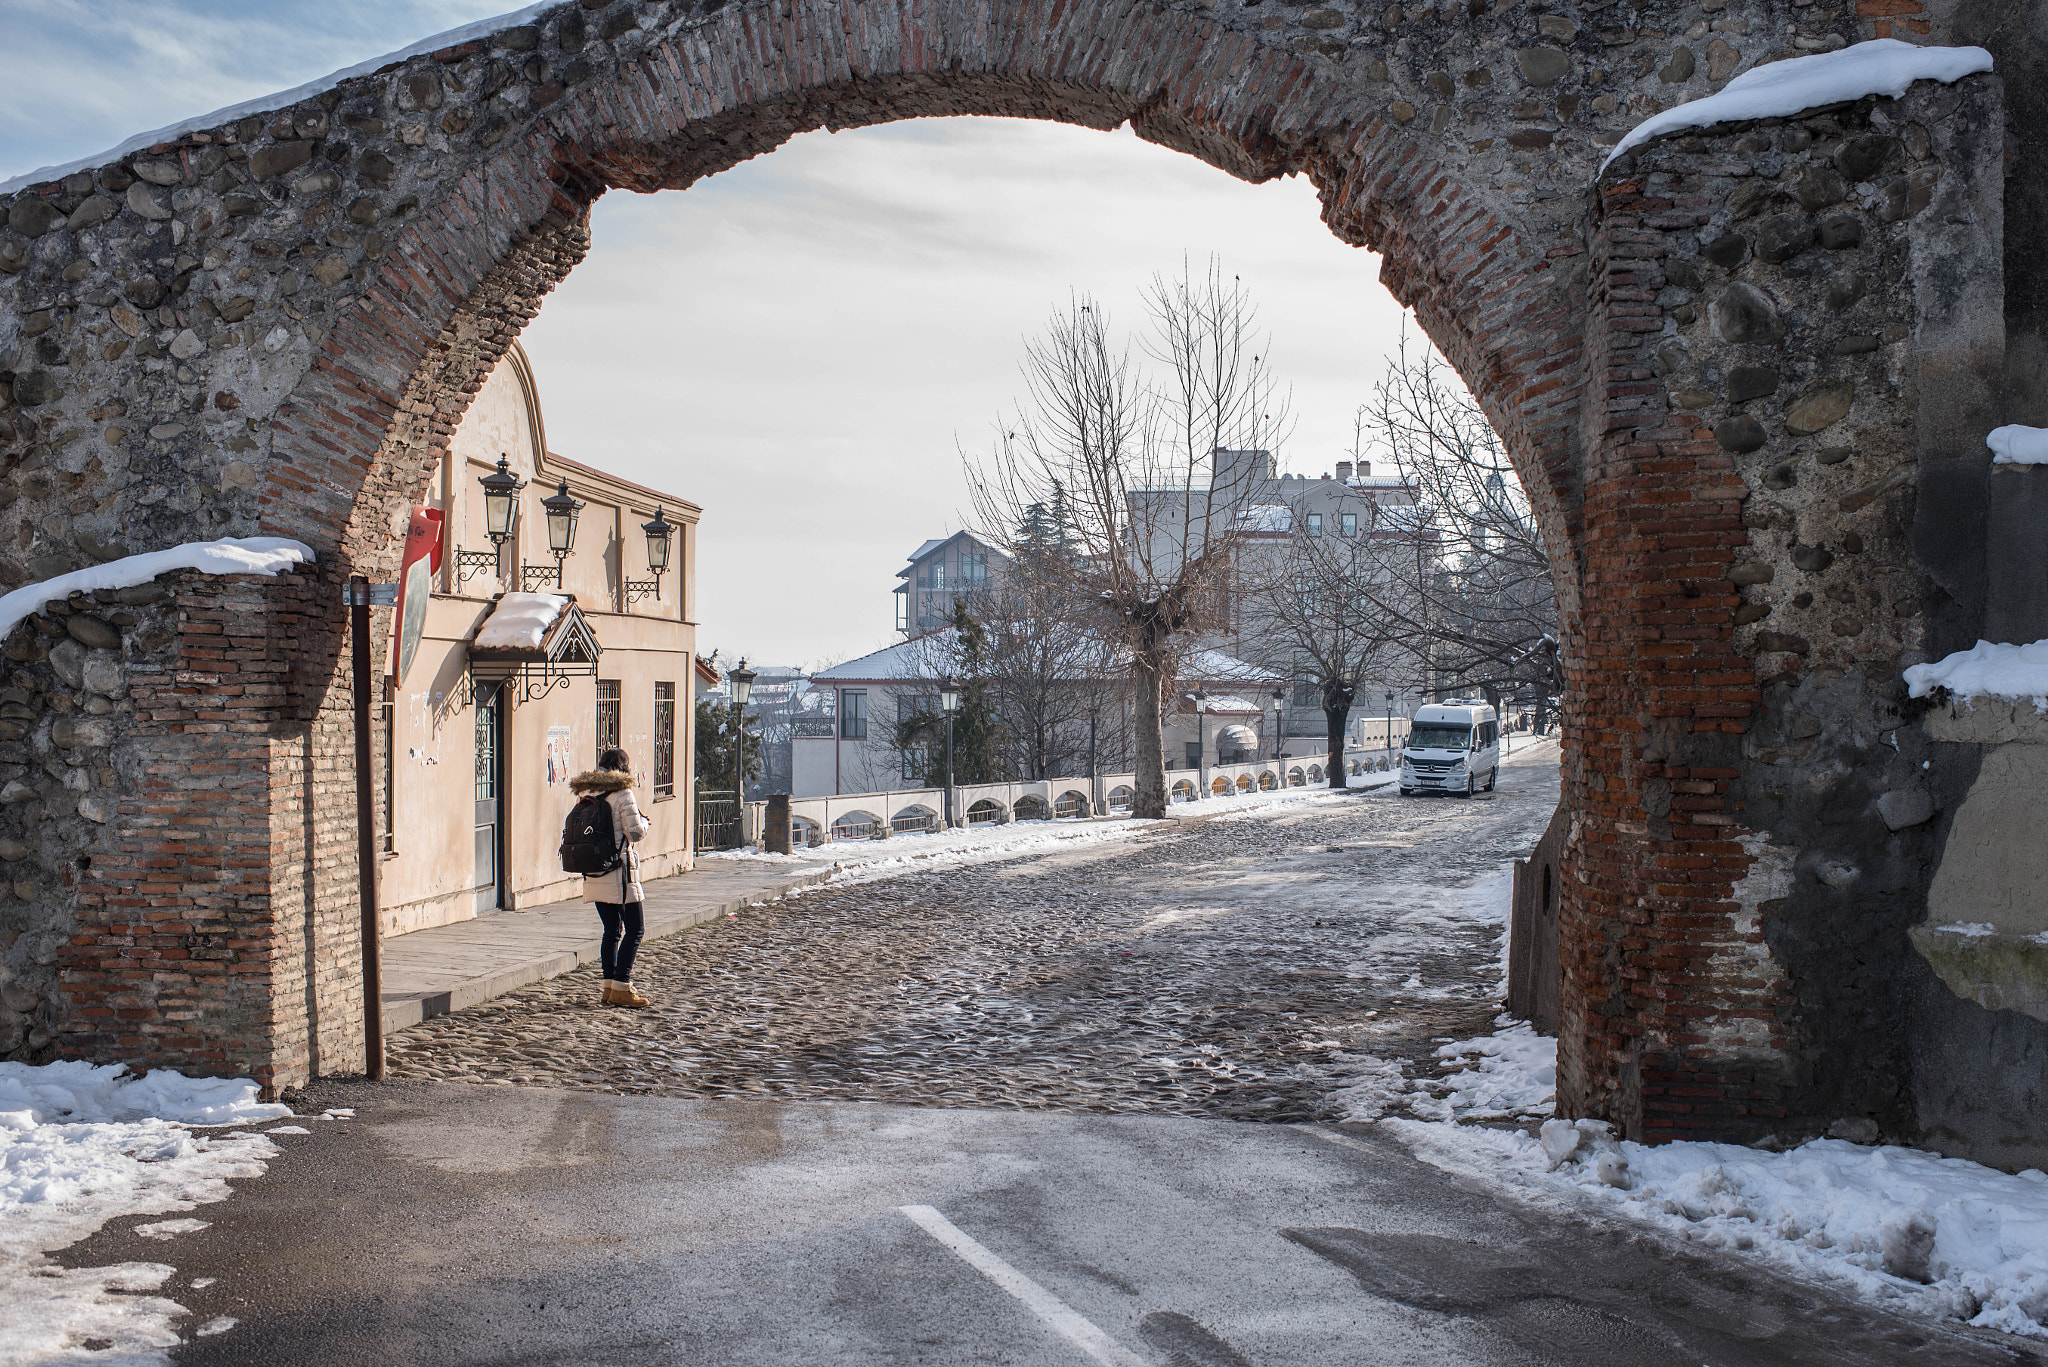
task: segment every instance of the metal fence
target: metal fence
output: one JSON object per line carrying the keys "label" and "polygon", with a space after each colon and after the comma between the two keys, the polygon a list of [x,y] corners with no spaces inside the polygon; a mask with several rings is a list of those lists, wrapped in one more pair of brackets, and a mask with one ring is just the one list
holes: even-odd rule
{"label": "metal fence", "polygon": [[695,799],[695,849],[699,851],[735,848],[742,843],[737,800],[733,794],[711,795],[699,793]]}

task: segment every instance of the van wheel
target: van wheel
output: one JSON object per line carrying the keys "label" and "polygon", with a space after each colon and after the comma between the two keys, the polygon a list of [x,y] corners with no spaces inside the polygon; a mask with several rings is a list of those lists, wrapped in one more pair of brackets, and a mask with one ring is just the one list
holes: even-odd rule
{"label": "van wheel", "polygon": [[1464,788],[1458,795],[1462,798],[1470,798],[1476,790],[1476,779],[1472,774],[1468,773]]}
{"label": "van wheel", "polygon": [[1412,796],[1414,790],[1407,787],[1400,787],[1398,791],[1400,796],[1405,797]]}
{"label": "van wheel", "polygon": [[1485,791],[1490,792],[1494,791],[1497,783],[1498,770],[1497,766],[1489,771],[1489,777],[1485,787]]}

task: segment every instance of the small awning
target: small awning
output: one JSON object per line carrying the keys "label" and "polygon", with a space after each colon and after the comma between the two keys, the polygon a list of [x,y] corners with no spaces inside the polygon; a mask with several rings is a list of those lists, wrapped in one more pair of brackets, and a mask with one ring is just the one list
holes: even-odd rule
{"label": "small awning", "polygon": [[500,596],[489,615],[480,623],[467,657],[473,687],[498,688],[517,680],[525,701],[540,697],[576,677],[595,676],[602,648],[588,619],[580,612],[573,595],[509,593]]}
{"label": "small awning", "polygon": [[1259,744],[1258,736],[1251,728],[1239,725],[1224,727],[1217,737],[1218,748],[1230,748],[1246,750],[1255,750]]}

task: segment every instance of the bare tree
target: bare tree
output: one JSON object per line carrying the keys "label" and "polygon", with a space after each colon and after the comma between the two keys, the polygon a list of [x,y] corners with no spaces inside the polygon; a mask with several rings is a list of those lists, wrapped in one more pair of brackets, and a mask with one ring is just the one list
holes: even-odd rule
{"label": "bare tree", "polygon": [[1516,473],[1487,417],[1434,350],[1411,348],[1404,331],[1401,348],[1359,413],[1360,447],[1374,446],[1388,454],[1415,490],[1416,508],[1384,510],[1377,530],[1398,536],[1402,549],[1386,556],[1388,574],[1368,582],[1372,607],[1412,645],[1423,691],[1482,689],[1492,695],[1531,686],[1542,700],[1562,689],[1555,596],[1544,542]]}
{"label": "bare tree", "polygon": [[[1407,635],[1398,620],[1378,605],[1398,596],[1397,562],[1408,550],[1406,534],[1372,526],[1373,506],[1363,498],[1339,498],[1339,517],[1310,525],[1300,509],[1283,506],[1253,510],[1259,530],[1245,535],[1239,553],[1240,637],[1255,656],[1312,679],[1326,720],[1330,787],[1343,788],[1349,782],[1342,759],[1349,713],[1361,685],[1370,678],[1386,678],[1407,663]],[[1344,504],[1356,501],[1358,508],[1343,518]]]}
{"label": "bare tree", "polygon": [[1156,277],[1144,297],[1150,324],[1138,355],[1113,339],[1105,311],[1090,298],[1076,298],[1025,351],[1026,395],[985,461],[967,463],[982,538],[1012,547],[1031,507],[1062,497],[1071,529],[1071,545],[1057,579],[1071,608],[1128,653],[1134,700],[1137,816],[1164,816],[1167,803],[1161,710],[1164,690],[1195,634],[1218,623],[1238,521],[1248,490],[1216,474],[1214,451],[1271,446],[1278,397],[1269,366],[1253,346],[1254,309],[1241,283],[1214,263],[1199,277],[1186,267],[1178,278]]}

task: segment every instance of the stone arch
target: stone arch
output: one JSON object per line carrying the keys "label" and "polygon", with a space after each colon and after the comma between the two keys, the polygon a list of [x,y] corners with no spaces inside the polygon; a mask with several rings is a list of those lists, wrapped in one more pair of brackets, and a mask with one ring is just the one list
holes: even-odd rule
{"label": "stone arch", "polygon": [[1254,783],[1252,777],[1248,774],[1240,774],[1237,778],[1234,786],[1236,791],[1240,793],[1247,793],[1254,790]]}
{"label": "stone arch", "polygon": [[1312,784],[1321,783],[1325,775],[1322,767],[1318,764],[1312,764],[1308,766],[1307,773],[1308,782]]}
{"label": "stone arch", "polygon": [[1258,786],[1261,791],[1273,791],[1279,787],[1279,781],[1271,771],[1261,771],[1258,777]]}
{"label": "stone arch", "polygon": [[1127,785],[1117,785],[1111,789],[1107,795],[1107,805],[1110,810],[1129,810],[1135,799],[1135,790]]}
{"label": "stone arch", "polygon": [[1174,781],[1170,791],[1171,800],[1175,802],[1190,802],[1196,800],[1198,793],[1194,783],[1185,779]]}
{"label": "stone arch", "polygon": [[939,814],[931,808],[922,804],[911,804],[897,809],[890,817],[890,827],[892,834],[914,834],[939,830],[940,821]]}
{"label": "stone arch", "polygon": [[[93,879],[70,880],[50,861],[29,949],[10,952],[50,1025],[37,1049],[247,1072],[273,1085],[348,1066],[363,1003],[323,961],[351,956],[354,855],[345,821],[318,820],[322,777],[350,765],[332,605],[342,576],[391,577],[399,524],[475,388],[590,245],[588,208],[605,191],[682,188],[808,131],[935,115],[1013,115],[1135,131],[1247,180],[1308,175],[1336,236],[1383,253],[1382,277],[1474,391],[1519,470],[1555,562],[1566,682],[1565,792],[1580,818],[1561,858],[1560,1113],[1608,1116],[1637,1137],[1805,1128],[1858,1105],[1912,1133],[1915,992],[1941,992],[1907,942],[1947,829],[1931,819],[1906,828],[1854,900],[1896,909],[1877,924],[1802,872],[1845,838],[1889,851],[1887,813],[1941,806],[1942,769],[1895,773],[1868,735],[1917,736],[1897,666],[1992,636],[2048,636],[2048,619],[1942,528],[1994,526],[1980,435],[1999,420],[2048,421],[1998,390],[2006,241],[2037,225],[2001,224],[2000,87],[1989,77],[1655,142],[1602,168],[1634,102],[1695,98],[1756,61],[1888,33],[1891,21],[1762,0],[1717,5],[1723,56],[1677,84],[1654,74],[1699,5],[1639,33],[1510,6],[1303,12],[1110,0],[972,0],[931,12],[911,0],[620,0],[554,6],[525,24],[405,58],[284,109],[185,126],[148,148],[0,191],[0,457],[22,494],[0,514],[0,587],[48,577],[46,567],[224,535],[276,532],[312,542],[319,569],[280,584],[181,579],[136,662],[197,678],[222,620],[262,646],[251,688],[213,696],[233,745],[192,728],[177,689],[149,692],[121,722],[104,824],[59,803],[39,851],[93,849]],[[212,823],[225,891],[181,894],[162,948],[249,938],[230,991],[184,1010],[183,1044],[92,1024],[156,1002],[125,907],[166,849],[152,822]],[[1826,759],[1801,759],[1785,718],[1840,716]],[[1825,290],[1842,269],[1866,281],[1859,315]],[[1831,966],[1849,956],[1897,968],[1844,984]],[[1799,932],[1772,940],[1764,908],[1791,904]],[[2026,1026],[2026,1057],[2048,1059],[2048,1027]],[[1773,972],[1729,975],[1762,942]],[[1926,42],[1952,41],[1948,16],[1930,13]],[[25,634],[15,663],[44,667]],[[1443,71],[1410,54],[1458,53]]]}
{"label": "stone arch", "polygon": [[1003,824],[1010,819],[1003,805],[995,800],[984,798],[974,802],[968,807],[966,815],[968,825]]}
{"label": "stone arch", "polygon": [[1078,790],[1071,789],[1062,793],[1054,805],[1054,815],[1063,818],[1077,818],[1092,815],[1090,801],[1086,794]]}
{"label": "stone arch", "polygon": [[1040,821],[1049,819],[1051,811],[1044,798],[1034,794],[1026,794],[1018,797],[1013,805],[1013,819],[1017,821]]}

